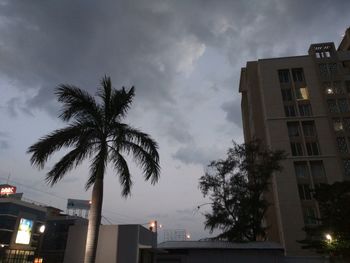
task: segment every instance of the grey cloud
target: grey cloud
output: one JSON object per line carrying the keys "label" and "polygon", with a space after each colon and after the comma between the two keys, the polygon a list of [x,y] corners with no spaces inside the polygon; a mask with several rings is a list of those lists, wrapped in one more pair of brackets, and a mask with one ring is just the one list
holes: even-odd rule
{"label": "grey cloud", "polygon": [[230,101],[223,103],[221,106],[222,110],[225,111],[226,115],[226,120],[233,123],[239,127],[242,128],[242,117],[241,113],[240,102],[238,101]]}
{"label": "grey cloud", "polygon": [[0,150],[4,150],[9,148],[9,144],[8,141],[2,140],[0,140]]}
{"label": "grey cloud", "polygon": [[199,164],[204,166],[208,165],[210,161],[216,159],[220,156],[220,152],[218,149],[212,148],[202,148],[197,146],[193,144],[189,144],[184,147],[181,147],[171,156],[175,159],[180,161],[185,164]]}

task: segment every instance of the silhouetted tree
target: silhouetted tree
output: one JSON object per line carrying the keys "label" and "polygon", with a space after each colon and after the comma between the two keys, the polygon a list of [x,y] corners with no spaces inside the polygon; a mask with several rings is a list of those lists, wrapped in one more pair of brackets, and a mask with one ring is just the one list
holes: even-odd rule
{"label": "silhouetted tree", "polygon": [[342,257],[349,261],[350,261],[350,182],[346,181],[342,182],[336,182],[333,184],[322,184],[315,189],[314,196],[319,206],[321,217],[312,219],[318,223],[313,226],[309,226],[304,229],[307,234],[307,238],[301,241],[300,242],[305,249],[311,249],[324,254],[328,254],[334,258]]}
{"label": "silhouetted tree", "polygon": [[58,182],[65,174],[86,159],[91,159],[90,175],[86,185],[86,190],[92,186],[92,202],[90,211],[85,256],[85,262],[91,263],[95,262],[96,253],[101,216],[103,196],[103,181],[107,164],[111,163],[122,185],[122,196],[127,197],[130,193],[132,184],[131,175],[124,154],[131,154],[138,165],[143,169],[145,180],[151,180],[152,184],[156,183],[160,174],[158,147],[156,142],[148,135],[134,128],[123,122],[134,96],[134,87],[127,92],[124,87],[120,90],[113,89],[110,77],[104,77],[101,82],[101,86],[98,90],[96,98],[85,91],[70,85],[60,85],[56,90],[57,100],[63,104],[62,111],[59,118],[70,124],[65,128],[56,130],[41,139],[36,143],[29,147],[28,152],[32,154],[31,159],[31,164],[42,169],[50,156],[55,152],[65,147],[71,149],[53,167],[47,174],[46,179],[51,186]]}
{"label": "silhouetted tree", "polygon": [[211,231],[218,229],[223,232],[216,237],[219,239],[238,242],[245,241],[254,241],[259,238],[264,240],[267,227],[262,225],[262,220],[270,204],[264,198],[264,194],[269,188],[270,180],[273,173],[281,170],[280,161],[285,158],[284,152],[279,150],[275,151],[264,148],[259,140],[255,140],[245,144],[241,144],[233,143],[233,147],[228,150],[226,159],[211,162],[207,169],[205,175],[200,178],[199,186],[204,196],[209,196],[211,201],[212,211],[209,213],[205,213],[205,227]]}

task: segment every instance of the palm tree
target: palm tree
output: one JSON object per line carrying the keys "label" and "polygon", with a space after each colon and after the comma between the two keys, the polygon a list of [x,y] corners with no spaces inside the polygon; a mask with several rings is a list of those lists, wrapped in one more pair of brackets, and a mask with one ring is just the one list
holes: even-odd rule
{"label": "palm tree", "polygon": [[119,178],[122,188],[122,196],[127,197],[130,193],[132,182],[130,173],[125,156],[130,154],[143,171],[145,180],[150,180],[153,185],[158,181],[160,171],[158,149],[157,143],[148,135],[122,122],[125,117],[134,97],[134,86],[127,92],[124,87],[120,90],[113,89],[110,78],[105,76],[101,82],[101,86],[96,94],[96,98],[87,92],[71,85],[61,85],[57,88],[55,93],[58,97],[58,101],[64,104],[59,118],[68,123],[68,127],[56,130],[44,137],[40,138],[38,142],[29,147],[27,153],[31,153],[31,164],[42,169],[50,156],[55,152],[65,147],[71,150],[61,158],[46,175],[46,181],[52,186],[60,180],[68,172],[86,159],[91,159],[89,179],[86,184],[86,190],[93,186],[85,253],[85,263],[91,263],[95,262],[99,230],[101,219],[101,213],[103,197],[103,181],[107,164],[111,163]]}

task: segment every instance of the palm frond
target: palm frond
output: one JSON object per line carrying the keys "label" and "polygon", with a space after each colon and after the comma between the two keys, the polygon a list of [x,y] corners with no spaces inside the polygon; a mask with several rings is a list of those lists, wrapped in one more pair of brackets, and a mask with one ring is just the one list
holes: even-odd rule
{"label": "palm frond", "polygon": [[95,99],[87,92],[74,86],[70,85],[61,85],[56,89],[55,93],[58,97],[58,101],[64,103],[61,113],[59,117],[64,121],[68,121],[72,118],[88,119],[95,122],[99,125],[102,125],[102,115],[101,110]]}
{"label": "palm frond", "polygon": [[111,121],[116,120],[124,118],[131,105],[134,95],[135,97],[134,87],[133,87],[127,92],[123,86],[122,90],[114,90],[112,91],[111,100],[111,108],[110,106],[111,114]]}
{"label": "palm frond", "polygon": [[55,164],[51,171],[47,173],[46,178],[46,182],[50,184],[52,187],[58,181],[62,179],[62,178],[66,173],[74,168],[80,164],[85,158],[91,154],[91,149],[89,145],[83,144],[84,145],[80,145],[61,158],[61,160]]}
{"label": "palm frond", "polygon": [[125,141],[122,145],[119,145],[121,151],[124,151],[128,153],[131,153],[135,162],[142,168],[145,179],[146,180],[147,180],[151,179],[151,183],[154,184],[159,180],[160,172],[160,167],[158,161],[158,159],[154,157],[151,153],[146,150],[140,145],[130,142]]}
{"label": "palm frond", "polygon": [[131,175],[128,166],[127,162],[121,154],[113,148],[112,148],[111,152],[112,152],[110,156],[112,163],[113,161],[115,171],[116,171],[119,176],[119,180],[121,185],[122,185],[122,196],[124,197],[128,197],[126,196],[130,195],[132,184]]}
{"label": "palm frond", "polygon": [[112,130],[113,140],[116,142],[120,141],[121,145],[125,141],[134,144],[138,145],[149,154],[150,154],[153,159],[157,162],[159,162],[158,146],[157,142],[152,139],[148,134],[142,132],[137,129],[133,128],[128,125],[121,123],[115,123],[115,124]]}
{"label": "palm frond", "polygon": [[30,160],[32,165],[36,166],[41,169],[43,168],[49,156],[63,147],[68,147],[72,146],[77,142],[78,142],[81,137],[82,133],[84,133],[84,128],[80,125],[71,125],[66,128],[56,130],[48,135],[39,139],[39,141],[28,148],[27,153],[33,153]]}
{"label": "palm frond", "polygon": [[107,122],[110,120],[111,110],[111,99],[112,89],[112,85],[110,77],[104,76],[102,80],[101,81],[101,86],[98,90],[97,95],[102,99],[103,103],[104,117]]}

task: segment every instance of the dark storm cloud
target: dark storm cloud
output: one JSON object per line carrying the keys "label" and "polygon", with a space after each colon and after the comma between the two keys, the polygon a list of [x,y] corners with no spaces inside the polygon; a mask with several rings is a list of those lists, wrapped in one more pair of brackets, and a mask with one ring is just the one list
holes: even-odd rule
{"label": "dark storm cloud", "polygon": [[[172,122],[178,121],[173,106],[181,107],[173,93],[175,88],[174,81],[179,74],[188,73],[207,46],[213,48],[225,55],[231,64],[233,82],[225,88],[233,91],[232,96],[239,96],[237,91],[239,70],[249,60],[266,57],[306,54],[308,46],[311,42],[339,40],[341,34],[349,24],[347,20],[350,1],[314,1],[291,0],[287,1],[272,0],[262,1],[255,0],[239,1],[222,0],[214,1],[168,1],[164,0],[148,1],[102,1],[82,0],[74,1],[0,0],[0,74],[17,83],[18,90],[32,89],[32,94],[20,106],[12,105],[8,108],[12,115],[16,115],[24,107],[29,113],[32,108],[46,109],[52,116],[57,116],[57,105],[54,100],[53,89],[58,83],[72,83],[94,92],[99,79],[105,74],[111,76],[115,87],[136,85],[138,100],[156,113],[160,120],[166,116],[173,120],[163,127],[167,135],[182,143],[192,142],[191,134],[173,126]],[[237,104],[224,103],[221,108],[227,113],[227,120],[238,124]]]}

